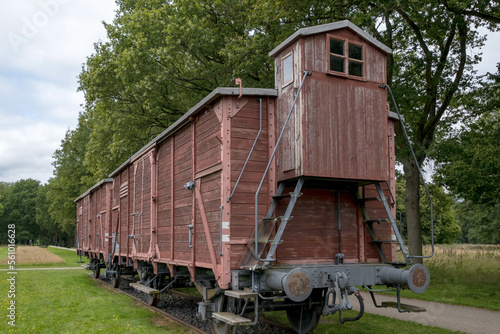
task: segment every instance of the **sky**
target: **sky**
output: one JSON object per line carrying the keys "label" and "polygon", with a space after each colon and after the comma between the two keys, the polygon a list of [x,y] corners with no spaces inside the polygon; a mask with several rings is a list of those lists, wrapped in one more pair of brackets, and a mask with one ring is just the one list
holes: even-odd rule
{"label": "sky", "polygon": [[114,0],[0,0],[0,181],[9,182],[30,178],[46,183],[53,174],[52,157],[55,150],[59,148],[67,130],[75,128],[78,122],[78,113],[83,110],[84,97],[82,92],[77,92],[78,84],[77,77],[86,58],[92,54],[94,49],[93,44],[99,40],[106,40],[106,33],[102,21],[112,23],[116,6]]}
{"label": "sky", "polygon": [[[77,92],[78,84],[77,78],[87,57],[93,53],[93,44],[100,40],[106,41],[106,34],[102,21],[111,23],[117,6],[113,0],[0,0],[0,181],[9,182],[30,178],[46,183],[53,175],[53,153],[59,148],[67,130],[76,128],[78,115],[83,109],[84,97],[82,92]],[[498,45],[500,41],[500,33],[491,34],[486,46],[483,50],[483,62],[477,67],[478,73],[496,72],[495,63],[500,60],[498,56]]]}

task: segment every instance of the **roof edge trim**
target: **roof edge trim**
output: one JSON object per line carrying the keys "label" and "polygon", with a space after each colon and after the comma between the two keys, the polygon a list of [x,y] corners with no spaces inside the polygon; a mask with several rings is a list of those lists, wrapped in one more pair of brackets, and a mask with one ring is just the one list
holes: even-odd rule
{"label": "roof edge trim", "polygon": [[[151,146],[164,140],[177,130],[188,122],[190,117],[201,110],[221,96],[240,96],[240,87],[218,87],[200,101],[193,107],[170,126],[133,155],[119,167],[110,174],[109,175],[110,179],[114,177],[122,170],[133,160],[138,156],[146,151]],[[258,96],[277,97],[279,92],[275,89],[257,88],[242,88],[242,96]]]}
{"label": "roof edge trim", "polygon": [[384,44],[371,35],[367,33],[355,24],[348,20],[341,21],[310,27],[302,28],[298,30],[275,48],[270,52],[269,51],[269,56],[275,58],[276,56],[293,42],[302,37],[326,32],[345,28],[349,28],[366,40],[388,54],[392,54],[392,50]]}

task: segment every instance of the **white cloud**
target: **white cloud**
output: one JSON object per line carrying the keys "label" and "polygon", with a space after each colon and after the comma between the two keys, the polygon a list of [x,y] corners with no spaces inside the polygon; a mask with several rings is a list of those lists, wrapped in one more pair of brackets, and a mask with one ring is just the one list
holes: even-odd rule
{"label": "white cloud", "polygon": [[64,136],[66,128],[44,121],[40,121],[36,123],[31,122],[26,117],[16,116],[4,117],[2,114],[2,119],[6,121],[0,125],[0,157],[0,180],[12,182],[24,178],[32,178],[40,180],[44,182],[52,176],[52,168],[50,168],[54,151],[60,144],[61,140]]}
{"label": "white cloud", "polygon": [[67,129],[76,127],[78,114],[84,101],[82,92],[77,92],[77,77],[81,70],[81,65],[93,51],[93,44],[100,39],[105,41],[106,33],[101,21],[112,22],[116,5],[113,0],[24,0],[12,2],[2,8],[2,18],[0,25],[0,154],[0,181],[13,182],[23,178],[33,178],[45,182],[52,176],[52,154],[59,147]]}

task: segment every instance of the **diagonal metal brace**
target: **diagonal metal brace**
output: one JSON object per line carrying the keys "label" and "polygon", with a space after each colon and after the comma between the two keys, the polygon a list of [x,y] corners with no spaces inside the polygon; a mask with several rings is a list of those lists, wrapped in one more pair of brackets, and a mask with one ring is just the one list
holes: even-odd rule
{"label": "diagonal metal brace", "polygon": [[380,184],[377,182],[375,185],[381,201],[388,217],[393,230],[396,236],[396,238],[401,248],[403,255],[405,259],[406,263],[409,263],[409,258],[408,253],[406,249],[404,241],[397,226],[396,222],[383,191],[381,188]]}

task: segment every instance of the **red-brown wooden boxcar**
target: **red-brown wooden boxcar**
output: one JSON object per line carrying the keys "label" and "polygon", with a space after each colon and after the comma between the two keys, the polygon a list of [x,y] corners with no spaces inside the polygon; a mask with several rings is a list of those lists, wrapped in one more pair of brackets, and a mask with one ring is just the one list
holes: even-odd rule
{"label": "red-brown wooden boxcar", "polygon": [[102,259],[108,262],[111,249],[111,234],[110,223],[111,219],[109,198],[112,190],[111,185],[112,179],[104,179],[95,185],[74,201],[77,203],[77,248],[87,254],[92,259]]}
{"label": "red-brown wooden boxcar", "polygon": [[[422,264],[403,269],[411,261],[395,221],[394,195],[395,191],[394,128],[397,116],[389,111],[386,92],[380,85],[386,85],[386,56],[392,51],[348,21],[298,30],[269,54],[275,58],[276,89],[217,88],[182,117],[123,164],[105,180],[77,199],[79,251],[92,259],[91,268],[96,272],[106,266],[106,275],[117,282],[123,273],[138,272],[141,284],[137,288],[153,295],[180,284],[195,284],[203,297],[198,309],[201,317],[209,320],[215,333],[231,332],[235,326],[257,323],[259,311],[286,310],[292,328],[303,333],[312,330],[317,325],[320,315],[352,308],[348,296],[353,294],[362,303],[357,286],[389,285],[398,291],[405,286],[418,293],[425,291],[429,283],[428,271]],[[403,262],[397,261],[397,243],[402,252]],[[236,315],[254,312],[253,320]]]}

